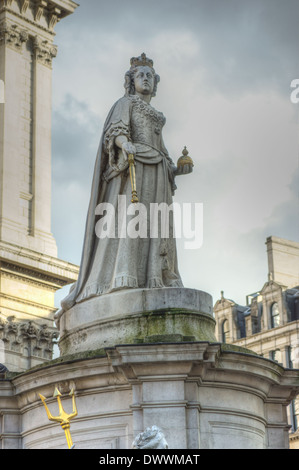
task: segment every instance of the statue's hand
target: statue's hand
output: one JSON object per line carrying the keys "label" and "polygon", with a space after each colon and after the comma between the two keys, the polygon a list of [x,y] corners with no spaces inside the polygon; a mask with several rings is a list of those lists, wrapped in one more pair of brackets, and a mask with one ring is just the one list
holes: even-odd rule
{"label": "statue's hand", "polygon": [[130,154],[136,155],[136,148],[133,144],[132,142],[127,141],[122,144],[122,150],[125,157],[128,158],[126,157]]}
{"label": "statue's hand", "polygon": [[120,171],[122,171],[128,167],[128,155],[131,154],[136,155],[136,148],[131,142],[127,141],[122,144],[122,152],[119,153],[117,168]]}
{"label": "statue's hand", "polygon": [[193,172],[193,165],[191,164],[186,164],[175,168],[174,175],[176,176],[188,174],[192,172]]}

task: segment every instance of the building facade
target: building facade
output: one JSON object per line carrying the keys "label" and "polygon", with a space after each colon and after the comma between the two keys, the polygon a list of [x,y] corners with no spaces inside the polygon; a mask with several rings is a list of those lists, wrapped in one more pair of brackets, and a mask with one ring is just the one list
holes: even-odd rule
{"label": "building facade", "polygon": [[[223,291],[214,308],[216,323],[216,336],[219,341],[245,347],[264,357],[275,361],[289,369],[299,369],[299,243],[271,236],[266,241],[268,260],[268,281],[262,286],[261,290],[246,296],[246,305],[240,305],[230,299],[225,298]],[[296,433],[299,423],[299,402],[297,398],[289,407],[289,420],[291,433]],[[296,445],[296,434],[290,434],[291,447]]]}
{"label": "building facade", "polygon": [[53,344],[57,335],[53,320],[55,310],[54,295],[57,289],[76,280],[78,272],[77,266],[59,259],[57,255],[56,243],[51,231],[51,163],[52,61],[57,56],[57,48],[53,42],[55,37],[54,28],[57,22],[72,13],[77,6],[72,0],[0,0],[0,81],[3,87],[0,108],[0,361],[11,371],[25,370],[52,357]]}

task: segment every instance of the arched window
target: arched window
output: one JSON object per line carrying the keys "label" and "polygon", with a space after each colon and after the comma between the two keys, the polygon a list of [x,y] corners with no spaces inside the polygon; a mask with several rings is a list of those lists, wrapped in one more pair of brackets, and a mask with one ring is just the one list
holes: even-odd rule
{"label": "arched window", "polygon": [[229,335],[229,324],[228,320],[224,320],[222,323],[221,334],[222,332],[222,342],[225,343],[227,342]]}
{"label": "arched window", "polygon": [[276,302],[272,304],[271,309],[271,327],[274,328],[278,326],[279,326],[280,322],[280,316],[278,304],[277,302]]}

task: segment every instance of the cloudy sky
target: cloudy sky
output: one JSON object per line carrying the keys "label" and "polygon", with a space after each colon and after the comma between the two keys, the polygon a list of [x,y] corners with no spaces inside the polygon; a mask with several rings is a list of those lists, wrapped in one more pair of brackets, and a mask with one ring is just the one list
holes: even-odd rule
{"label": "cloudy sky", "polygon": [[[195,165],[193,174],[177,178],[176,202],[203,202],[203,246],[197,250],[185,250],[183,240],[178,241],[179,268],[185,286],[209,292],[216,303],[222,289],[227,297],[244,305],[246,295],[261,289],[267,278],[266,238],[271,235],[299,241],[298,186],[298,118],[299,104],[293,104],[290,99],[292,79],[299,78],[298,30],[299,0],[126,0],[82,0],[75,13],[57,24],[55,42],[60,50],[53,66],[53,232],[57,241],[59,257],[76,264],[80,263],[82,245],[94,163],[104,120],[112,104],[124,94],[124,74],[128,70],[130,58],[144,52],[153,59],[156,71],[161,77],[157,95],[150,104],[165,114],[164,142],[175,162],[186,144]],[[57,295],[56,304],[67,292],[63,290]]]}

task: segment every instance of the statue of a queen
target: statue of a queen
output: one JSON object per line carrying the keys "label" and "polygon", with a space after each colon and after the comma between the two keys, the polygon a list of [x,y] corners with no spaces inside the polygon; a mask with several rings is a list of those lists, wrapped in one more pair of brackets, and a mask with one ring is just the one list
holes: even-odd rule
{"label": "statue of a queen", "polygon": [[[69,295],[61,303],[62,311],[66,311],[80,301],[122,289],[140,288],[183,287],[178,269],[176,245],[173,229],[173,217],[169,218],[169,237],[159,236],[150,237],[150,205],[165,203],[170,207],[175,188],[175,176],[190,173],[192,169],[192,161],[177,167],[169,156],[162,137],[162,130],[166,120],[163,114],[152,107],[150,103],[156,93],[157,85],[160,80],[153,67],[153,61],[143,53],[140,57],[131,58],[131,67],[125,75],[125,95],[115,103],[109,113],[104,126],[95,165],[90,201],[85,230],[83,249],[78,280],[71,288]],[[125,201],[128,214],[132,191],[128,160],[129,155],[134,155],[136,184],[139,201],[147,210],[146,236],[139,237],[117,236],[97,237],[96,225],[103,215],[97,210],[98,204],[111,203],[115,210],[115,233],[119,233],[119,221],[120,201]]]}

